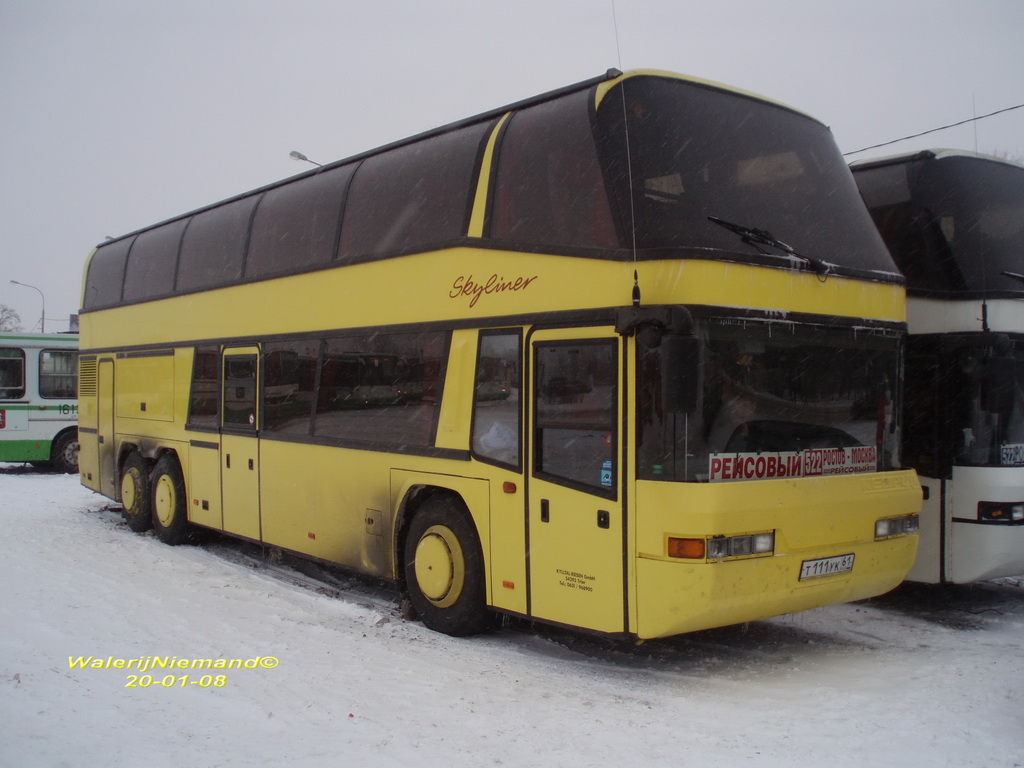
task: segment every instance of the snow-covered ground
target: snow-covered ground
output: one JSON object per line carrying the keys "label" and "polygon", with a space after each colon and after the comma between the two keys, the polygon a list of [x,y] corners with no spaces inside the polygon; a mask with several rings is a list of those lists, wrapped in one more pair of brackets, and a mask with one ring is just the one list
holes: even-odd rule
{"label": "snow-covered ground", "polygon": [[[829,766],[1021,766],[1024,762],[1024,580],[1012,579],[957,589],[902,588],[890,597],[650,643],[635,648],[522,624],[472,639],[449,639],[399,617],[393,593],[344,578],[318,589],[247,559],[247,548],[213,537],[201,546],[165,547],[153,537],[132,534],[106,500],[78,486],[77,478],[0,466],[0,766],[191,766],[468,766]],[[149,670],[154,685],[129,687],[138,670],[114,668],[113,663],[158,656],[190,660],[244,660],[255,668]],[[105,668],[70,668],[78,657],[115,660]]]}

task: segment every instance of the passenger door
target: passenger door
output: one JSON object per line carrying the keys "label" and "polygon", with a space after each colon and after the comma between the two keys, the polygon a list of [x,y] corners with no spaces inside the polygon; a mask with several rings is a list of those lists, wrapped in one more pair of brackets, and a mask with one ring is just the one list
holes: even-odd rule
{"label": "passenger door", "polygon": [[610,327],[533,332],[530,342],[532,365],[529,440],[527,553],[530,589],[530,612],[534,617],[610,633],[625,631],[624,556],[626,538],[621,479],[621,412],[620,339]]}
{"label": "passenger door", "polygon": [[221,411],[222,415],[221,462],[223,521],[224,531],[259,541],[261,537],[259,488],[258,393],[259,351],[256,347],[224,349],[222,361]]}

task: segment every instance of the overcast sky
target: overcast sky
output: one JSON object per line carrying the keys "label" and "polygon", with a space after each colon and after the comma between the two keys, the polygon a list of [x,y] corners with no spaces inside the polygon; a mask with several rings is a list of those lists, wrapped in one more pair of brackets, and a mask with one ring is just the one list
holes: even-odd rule
{"label": "overcast sky", "polygon": [[[793,105],[827,123],[845,152],[1024,103],[1024,3],[1019,0],[614,0],[293,0],[0,0],[0,302],[17,310],[27,330],[39,326],[40,295],[9,280],[36,285],[45,295],[47,330],[67,330],[67,317],[78,309],[82,269],[89,250],[101,241],[305,170],[288,152],[297,149],[321,164],[602,73],[610,67],[665,69],[726,83]],[[858,159],[929,147],[949,147],[999,153],[1024,161],[1024,108],[852,158]]]}

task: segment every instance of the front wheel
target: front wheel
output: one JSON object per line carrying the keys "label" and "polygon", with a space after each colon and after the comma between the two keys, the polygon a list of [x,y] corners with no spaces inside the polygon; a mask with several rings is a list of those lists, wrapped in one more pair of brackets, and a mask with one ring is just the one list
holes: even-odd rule
{"label": "front wheel", "polygon": [[463,505],[451,497],[435,496],[425,501],[415,515],[409,529],[405,546],[405,576],[409,599],[426,627],[453,636],[467,636],[484,631],[494,625],[495,615],[487,609],[483,558],[479,538],[468,514]]}
{"label": "front wheel", "polygon": [[166,454],[157,461],[152,474],[151,483],[152,514],[154,530],[158,538],[166,544],[175,545],[186,543],[192,539],[192,528],[187,519],[187,508],[184,482],[181,470],[176,458],[170,454]]}

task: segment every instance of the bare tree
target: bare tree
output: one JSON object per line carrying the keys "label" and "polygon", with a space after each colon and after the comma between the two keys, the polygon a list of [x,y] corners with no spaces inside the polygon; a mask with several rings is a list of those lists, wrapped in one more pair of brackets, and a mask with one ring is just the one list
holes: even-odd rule
{"label": "bare tree", "polygon": [[0,331],[18,331],[22,330],[21,320],[19,314],[13,309],[6,305],[0,304]]}

